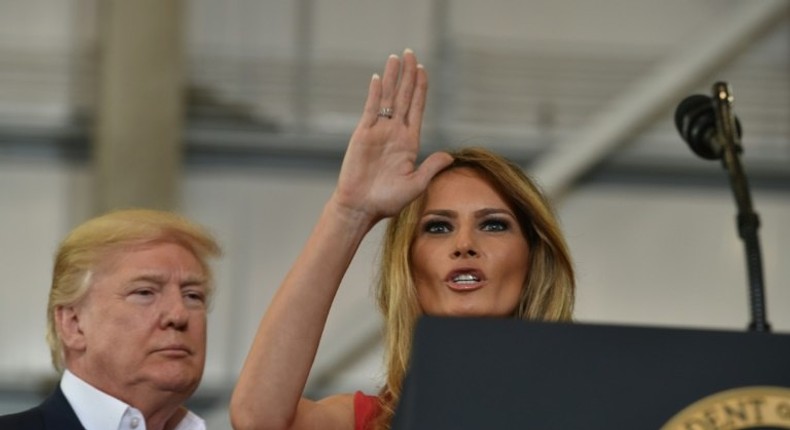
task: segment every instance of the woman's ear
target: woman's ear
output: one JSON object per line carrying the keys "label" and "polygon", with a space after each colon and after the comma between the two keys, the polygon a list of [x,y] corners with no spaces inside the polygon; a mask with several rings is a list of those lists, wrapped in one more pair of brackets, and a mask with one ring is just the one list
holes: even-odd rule
{"label": "woman's ear", "polygon": [[66,350],[84,351],[85,347],[85,337],[80,324],[80,310],[81,306],[77,305],[70,305],[66,306],[57,306],[55,309],[55,315],[56,329],[61,340]]}

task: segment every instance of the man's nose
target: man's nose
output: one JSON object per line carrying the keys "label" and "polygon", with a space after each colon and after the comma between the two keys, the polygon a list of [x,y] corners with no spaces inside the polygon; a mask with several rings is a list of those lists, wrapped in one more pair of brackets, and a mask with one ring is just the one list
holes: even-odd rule
{"label": "man's nose", "polygon": [[189,311],[185,303],[185,299],[181,293],[180,289],[175,289],[175,291],[172,290],[163,295],[161,314],[161,324],[162,328],[173,328],[178,330],[182,330],[186,328],[189,320]]}

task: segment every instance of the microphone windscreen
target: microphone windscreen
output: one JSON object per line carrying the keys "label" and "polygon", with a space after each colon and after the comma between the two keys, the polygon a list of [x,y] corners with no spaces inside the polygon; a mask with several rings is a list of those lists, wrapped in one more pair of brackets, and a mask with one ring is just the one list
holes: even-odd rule
{"label": "microphone windscreen", "polygon": [[696,94],[688,97],[679,104],[675,112],[675,124],[683,140],[687,142],[694,153],[703,158],[712,160],[721,158],[722,148],[715,141],[714,137],[716,132],[715,111],[712,99],[708,96]]}
{"label": "microphone windscreen", "polygon": [[[716,113],[713,99],[705,95],[695,94],[686,98],[677,106],[674,119],[676,127],[681,136],[688,144],[694,153],[703,158],[713,160],[722,158],[723,147],[716,139]],[[741,123],[736,116],[735,121],[735,131],[740,138],[742,134]]]}

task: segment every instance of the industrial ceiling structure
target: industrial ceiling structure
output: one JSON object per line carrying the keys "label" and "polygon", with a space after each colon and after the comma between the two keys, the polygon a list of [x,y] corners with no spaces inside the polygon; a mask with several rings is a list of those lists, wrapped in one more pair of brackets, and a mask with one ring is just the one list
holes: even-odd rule
{"label": "industrial ceiling structure", "polygon": [[[554,199],[562,200],[592,175],[609,172],[649,177],[652,171],[695,176],[702,170],[673,127],[672,116],[676,105],[690,93],[708,93],[717,79],[732,83],[735,111],[744,126],[744,144],[749,172],[758,184],[790,190],[790,2],[786,0],[606,1],[411,1],[387,5],[354,0],[274,2],[190,0],[184,6],[185,111],[183,135],[185,169],[219,165],[261,169],[272,167],[335,172],[364,100],[367,78],[381,67],[386,55],[408,46],[415,49],[431,75],[431,91],[423,144],[424,151],[471,144],[486,145],[522,163]],[[19,155],[86,162],[93,152],[93,122],[97,108],[96,81],[102,63],[99,1],[76,0],[69,2],[54,1],[47,12],[21,0],[0,6],[4,36],[0,42],[0,157]],[[314,396],[346,388],[344,378],[361,368],[367,375],[380,354],[380,323],[365,290],[347,301],[336,326],[329,330],[307,388]],[[225,398],[230,388],[225,386],[203,392],[205,399]]]}

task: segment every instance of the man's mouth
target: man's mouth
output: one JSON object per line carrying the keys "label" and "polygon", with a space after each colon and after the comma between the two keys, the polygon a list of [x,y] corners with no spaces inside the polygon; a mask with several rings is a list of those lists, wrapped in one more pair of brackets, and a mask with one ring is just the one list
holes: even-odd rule
{"label": "man's mouth", "polygon": [[163,354],[168,356],[177,357],[189,356],[192,355],[192,351],[187,347],[183,345],[168,345],[163,347],[155,349],[154,352],[156,353]]}

